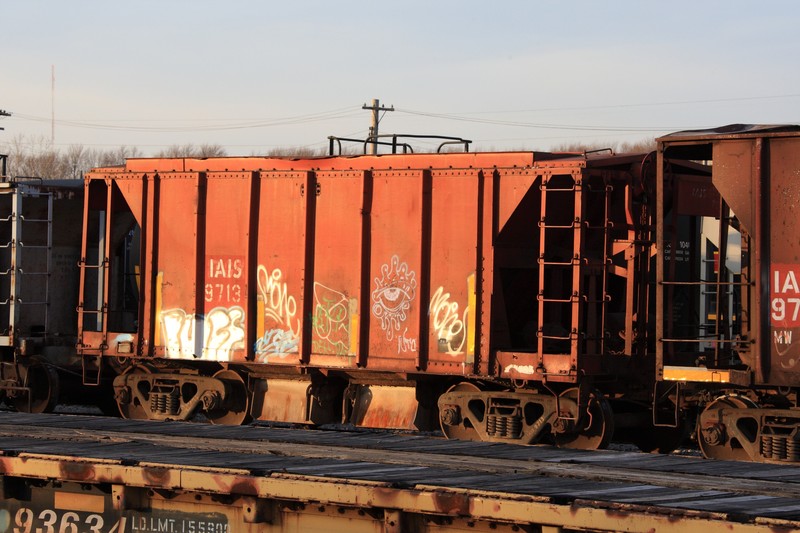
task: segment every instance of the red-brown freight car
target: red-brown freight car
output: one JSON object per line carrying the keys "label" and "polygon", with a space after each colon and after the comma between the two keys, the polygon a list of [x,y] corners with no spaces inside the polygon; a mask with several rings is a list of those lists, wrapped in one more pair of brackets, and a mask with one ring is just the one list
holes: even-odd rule
{"label": "red-brown freight car", "polygon": [[98,169],[87,175],[79,351],[87,357],[114,357],[130,365],[114,384],[122,415],[133,418],[189,418],[199,407],[215,422],[240,423],[249,417],[295,423],[346,422],[372,427],[407,428],[437,426],[437,412],[447,436],[534,442],[549,434],[564,446],[596,447],[608,443],[614,423],[608,399],[627,397],[646,401],[653,375],[644,333],[653,210],[646,203],[645,181],[654,175],[654,157],[532,153],[528,152],[379,155],[296,160],[259,158],[131,159],[124,168]]}
{"label": "red-brown freight car", "polygon": [[[661,252],[657,267],[657,312],[655,320],[657,375],[656,399],[669,398],[656,413],[657,422],[673,426],[682,414],[674,407],[701,406],[696,437],[705,457],[778,461],[800,461],[800,414],[797,391],[800,381],[800,238],[797,211],[800,206],[800,126],[765,126],[733,125],[714,130],[677,133],[660,138],[656,245]],[[669,165],[689,160],[706,162],[711,171],[711,182],[674,181],[669,178]]]}

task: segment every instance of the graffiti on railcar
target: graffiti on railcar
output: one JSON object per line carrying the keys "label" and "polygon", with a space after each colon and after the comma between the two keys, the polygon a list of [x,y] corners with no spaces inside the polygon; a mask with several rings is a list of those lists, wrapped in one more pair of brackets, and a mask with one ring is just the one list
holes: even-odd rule
{"label": "graffiti on railcar", "polygon": [[254,351],[261,361],[266,361],[265,356],[270,355],[278,355],[298,352],[298,337],[291,331],[279,329],[273,329],[266,332],[256,341]]}
{"label": "graffiti on railcar", "polygon": [[255,343],[254,350],[258,361],[264,362],[268,356],[275,355],[279,356],[299,352],[299,341],[301,337],[301,321],[296,298],[290,294],[288,286],[281,269],[277,268],[269,270],[263,265],[259,265],[257,271],[258,297],[263,316],[259,317],[263,322],[263,334]]}
{"label": "graffiti on railcar", "polygon": [[244,349],[245,333],[244,324],[245,314],[244,309],[238,306],[228,307],[216,307],[204,315],[187,312],[183,309],[177,308],[161,311],[160,318],[166,357],[175,359],[196,358],[219,361],[233,361],[234,351]]}
{"label": "graffiti on railcar", "polygon": [[438,351],[450,355],[458,355],[463,353],[467,338],[467,320],[469,308],[465,306],[462,313],[458,312],[460,307],[458,302],[451,301],[451,294],[445,291],[444,287],[440,286],[431,297],[429,308],[429,314],[432,328],[438,340]]}
{"label": "graffiti on railcar", "polygon": [[411,337],[407,337],[408,329],[409,328],[405,328],[403,333],[397,337],[397,349],[398,353],[415,352],[418,350],[418,343],[416,338]]}
{"label": "graffiti on railcar", "polygon": [[417,281],[415,272],[409,268],[406,262],[401,262],[398,256],[394,255],[389,262],[381,266],[381,276],[374,278],[375,288],[371,293],[372,301],[372,313],[380,322],[381,328],[385,333],[388,341],[392,341],[400,330],[402,325],[407,318],[407,314],[416,296]]}
{"label": "graffiti on railcar", "polygon": [[351,343],[351,326],[353,319],[357,319],[357,300],[348,298],[345,294],[315,281],[314,286],[314,311],[312,322],[314,335],[312,345],[314,353],[340,355],[346,355],[350,353]]}

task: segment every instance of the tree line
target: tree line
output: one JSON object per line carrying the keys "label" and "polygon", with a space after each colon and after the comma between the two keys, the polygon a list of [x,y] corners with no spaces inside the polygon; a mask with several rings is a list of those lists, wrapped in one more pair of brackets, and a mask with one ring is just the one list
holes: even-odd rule
{"label": "tree line", "polygon": [[[14,177],[33,177],[45,179],[82,179],[84,173],[93,168],[122,165],[129,158],[145,157],[144,153],[136,146],[120,146],[109,149],[91,148],[77,144],[62,148],[54,147],[49,140],[41,139],[32,140],[22,136],[18,136],[5,143],[0,143],[0,154],[7,155],[7,175]],[[227,155],[223,146],[210,144],[196,145],[188,144],[186,145],[173,145],[157,153],[154,157],[212,157]]]}

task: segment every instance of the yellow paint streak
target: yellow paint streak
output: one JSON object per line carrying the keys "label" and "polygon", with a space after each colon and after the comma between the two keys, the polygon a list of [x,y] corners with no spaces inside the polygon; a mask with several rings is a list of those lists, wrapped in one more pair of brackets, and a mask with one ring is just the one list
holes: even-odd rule
{"label": "yellow paint streak", "polygon": [[663,369],[663,379],[667,381],[707,382],[720,383],[729,383],[731,379],[730,371],[726,370],[710,369],[697,367],[665,366]]}
{"label": "yellow paint streak", "polygon": [[163,308],[162,299],[163,277],[163,272],[159,272],[156,277],[155,298],[155,319],[154,346],[161,346],[161,315]]}
{"label": "yellow paint streak", "polygon": [[476,290],[475,273],[473,273],[467,278],[468,290],[468,305],[467,328],[467,362],[470,363],[474,362],[476,334],[476,330],[475,326],[476,322]]}
{"label": "yellow paint streak", "polygon": [[350,340],[349,355],[357,355],[359,348],[359,337],[360,317],[358,313],[358,304],[357,299],[351,297],[349,304],[349,312],[351,318],[350,323],[350,330],[349,334]]}
{"label": "yellow paint streak", "polygon": [[256,329],[257,339],[263,339],[265,332],[265,303],[263,295],[258,295],[257,298],[256,325]]}

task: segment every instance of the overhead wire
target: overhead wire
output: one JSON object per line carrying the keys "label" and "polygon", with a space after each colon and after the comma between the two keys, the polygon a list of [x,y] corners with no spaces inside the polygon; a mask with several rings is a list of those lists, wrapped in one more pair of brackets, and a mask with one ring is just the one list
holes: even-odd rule
{"label": "overhead wire", "polygon": [[[59,119],[54,122],[61,126],[105,130],[147,132],[169,132],[218,131],[261,128],[318,122],[361,116],[360,108],[348,107],[334,110],[301,115],[276,118],[242,119],[211,119],[207,118],[195,119],[122,119],[99,121],[82,121],[63,119]],[[164,120],[171,120],[177,123],[197,121],[206,121],[202,124],[172,125],[166,126],[119,124],[121,122],[155,122]],[[41,122],[51,122],[51,118],[19,113],[13,115],[20,119]],[[209,124],[210,121],[228,121],[228,124]]]}
{"label": "overhead wire", "polygon": [[553,107],[508,110],[472,111],[453,113],[459,115],[485,114],[522,113],[562,111],[573,111],[594,110],[628,108],[651,107],[696,104],[719,103],[726,103],[740,101],[765,100],[774,99],[800,98],[800,93],[793,94],[741,97],[687,100],[662,102],[613,104],[585,106]]}
{"label": "overhead wire", "polygon": [[402,108],[395,108],[396,112],[417,116],[447,120],[495,125],[552,130],[626,132],[634,133],[639,132],[664,132],[685,129],[685,126],[618,126],[575,124],[559,124],[544,122],[535,122],[512,120],[482,118],[469,115],[476,115],[513,113],[517,114],[559,111],[576,111],[664,106],[697,104],[720,103],[755,100],[793,98],[800,97],[800,94],[779,95],[678,101],[668,102],[617,104],[594,106],[579,106],[497,111],[486,111],[451,113],[442,113]]}

